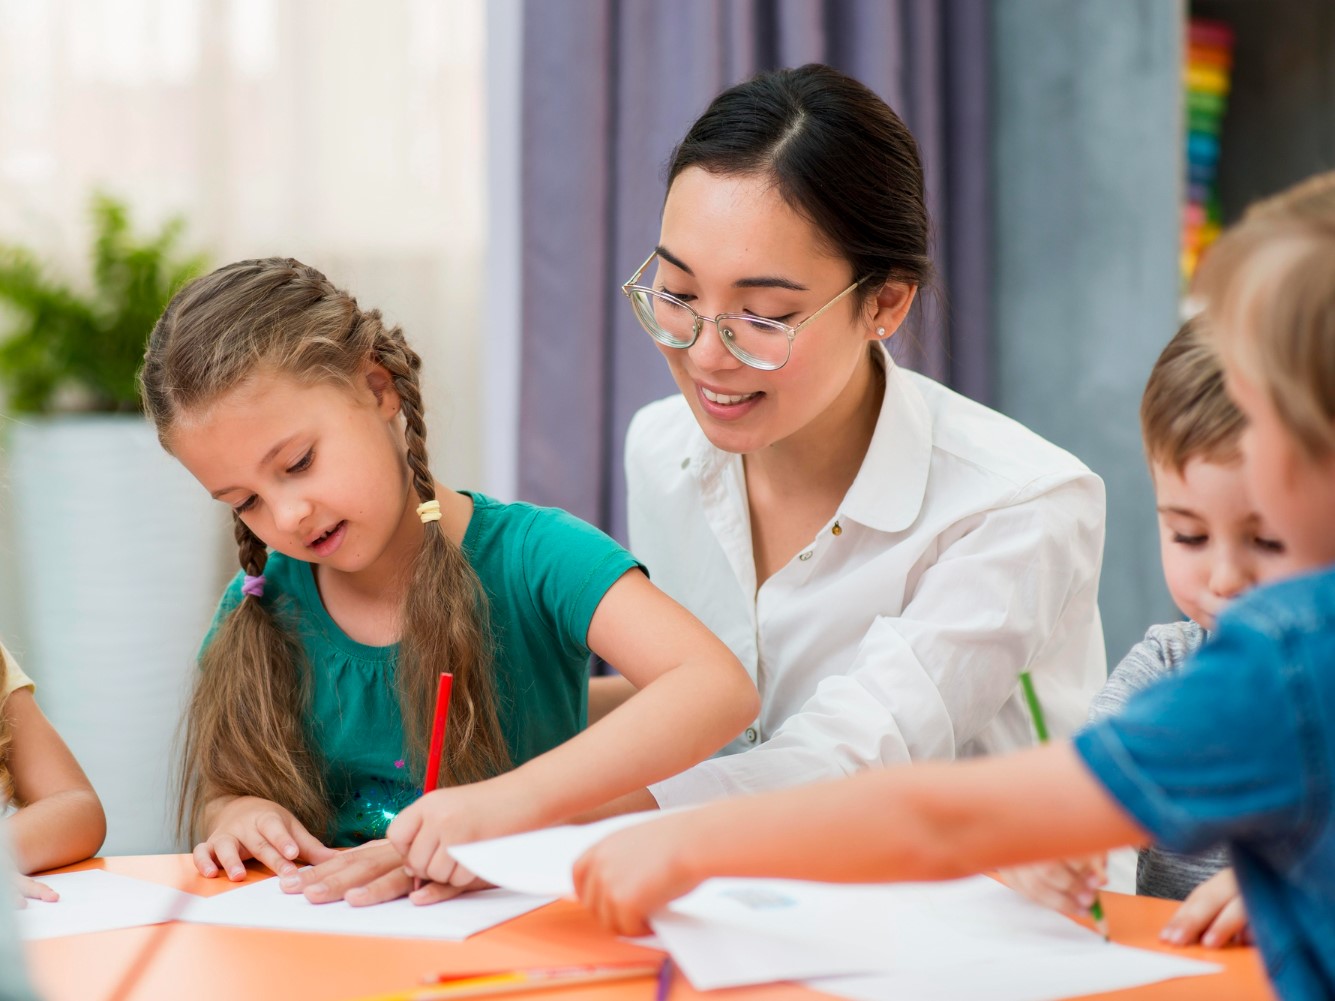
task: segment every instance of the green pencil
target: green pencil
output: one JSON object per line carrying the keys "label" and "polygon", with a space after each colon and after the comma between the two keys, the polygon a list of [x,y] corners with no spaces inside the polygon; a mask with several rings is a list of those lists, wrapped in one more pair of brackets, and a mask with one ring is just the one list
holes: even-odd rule
{"label": "green pencil", "polygon": [[[1030,711],[1037,737],[1040,743],[1048,743],[1049,734],[1032,679],[1028,671],[1020,673],[1019,677],[1025,698]],[[1097,891],[1095,891],[1095,897],[1089,909],[1089,913],[1098,931],[1102,934],[1106,941],[1110,940],[1107,921]]]}

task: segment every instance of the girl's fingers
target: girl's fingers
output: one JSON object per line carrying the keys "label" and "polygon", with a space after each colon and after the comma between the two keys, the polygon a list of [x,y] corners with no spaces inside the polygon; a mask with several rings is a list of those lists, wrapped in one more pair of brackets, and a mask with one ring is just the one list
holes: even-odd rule
{"label": "girl's fingers", "polygon": [[207,878],[215,878],[219,873],[219,868],[216,862],[210,845],[205,842],[196,845],[192,852],[192,857],[197,869],[201,875]]}
{"label": "girl's fingers", "polygon": [[298,849],[297,857],[302,859],[311,864],[318,864],[339,856],[341,853],[325,845],[302,826],[296,823],[294,833]]}
{"label": "girl's fingers", "polygon": [[294,871],[297,867],[293,861],[299,854],[299,849],[296,839],[283,819],[275,813],[267,813],[260,816],[255,824],[258,835],[267,846],[271,846],[278,859],[277,866],[270,864],[272,856],[267,853],[263,856],[256,852],[257,857],[279,875]]}
{"label": "girl's fingers", "polygon": [[[450,884],[457,868],[457,864],[444,845],[438,845],[425,868],[419,871],[426,877],[437,883]],[[414,869],[415,873],[420,870]]]}
{"label": "girl's fingers", "polygon": [[[412,841],[405,857],[405,865],[411,875],[423,878],[436,878],[429,869],[439,847],[439,841],[429,828],[423,828]],[[435,881],[444,881],[442,878]],[[448,871],[444,876],[448,877]]]}
{"label": "girl's fingers", "polygon": [[250,855],[275,874],[281,876],[295,872],[297,868],[295,864],[284,857],[275,846],[263,839],[256,836],[245,846]]}
{"label": "girl's fingers", "polygon": [[424,906],[436,903],[456,897],[463,891],[461,887],[431,882],[424,884],[420,889],[409,893],[409,899],[415,905]]}
{"label": "girl's fingers", "polygon": [[343,898],[352,906],[367,906],[397,899],[410,893],[413,881],[397,863],[391,870],[363,885],[349,889]]}
{"label": "girl's fingers", "polygon": [[240,881],[245,878],[246,872],[243,860],[240,854],[240,843],[236,838],[230,835],[216,835],[208,843],[219,866],[232,881]]}

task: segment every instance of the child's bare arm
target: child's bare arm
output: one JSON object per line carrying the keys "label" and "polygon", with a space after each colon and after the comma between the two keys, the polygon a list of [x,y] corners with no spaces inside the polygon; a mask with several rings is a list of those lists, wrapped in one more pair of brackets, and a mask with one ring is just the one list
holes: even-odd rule
{"label": "child's bare arm", "polygon": [[102,805],[77,760],[41,711],[29,689],[20,689],[10,694],[3,707],[11,722],[12,741],[9,750],[9,764],[17,800],[23,805],[8,822],[8,831],[17,868],[22,873],[31,873],[72,863],[95,855],[105,838],[106,822]]}
{"label": "child's bare arm", "polygon": [[1069,744],[1055,744],[1004,757],[947,764],[925,763],[866,772],[849,778],[757,797],[730,800],[700,810],[673,815],[614,834],[586,854],[577,865],[574,879],[580,896],[608,926],[624,933],[643,932],[647,916],[710,876],[770,876],[841,882],[946,879],[1044,858],[1076,856],[1146,840],[1146,834],[1091,775]]}

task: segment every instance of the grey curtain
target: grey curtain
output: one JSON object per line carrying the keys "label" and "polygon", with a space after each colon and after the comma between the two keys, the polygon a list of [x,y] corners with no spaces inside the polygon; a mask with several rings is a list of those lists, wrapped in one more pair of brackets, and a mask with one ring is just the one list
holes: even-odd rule
{"label": "grey curtain", "polygon": [[926,172],[939,286],[924,299],[909,335],[895,337],[900,360],[985,402],[991,398],[989,335],[988,0],[528,0],[523,9],[521,402],[519,488],[524,499],[565,508],[626,541],[622,452],[627,423],[640,405],[676,391],[664,363],[635,320],[618,289],[657,241],[664,169],[674,144],[719,91],[762,70],[822,61],[864,81],[901,115],[919,140]]}

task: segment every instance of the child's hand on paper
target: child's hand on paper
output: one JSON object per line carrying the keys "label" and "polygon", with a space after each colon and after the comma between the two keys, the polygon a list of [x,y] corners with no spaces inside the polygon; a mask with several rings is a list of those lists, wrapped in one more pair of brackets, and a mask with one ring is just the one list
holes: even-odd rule
{"label": "child's hand on paper", "polygon": [[618,934],[636,936],[649,933],[648,918],[671,901],[695,888],[704,878],[692,872],[683,860],[682,846],[688,843],[693,817],[687,814],[668,816],[612,833],[575,861],[573,880],[578,898],[604,925]]}
{"label": "child's hand on paper", "polygon": [[1233,869],[1226,868],[1196,887],[1179,908],[1159,935],[1162,940],[1177,945],[1192,945],[1198,942],[1206,947],[1215,948],[1250,939],[1246,914]]}
{"label": "child's hand on paper", "polygon": [[26,907],[28,899],[40,900],[48,902],[57,902],[60,894],[48,886],[26,875],[17,875],[17,907],[22,908]]}
{"label": "child's hand on paper", "polygon": [[456,891],[479,888],[486,885],[455,861],[448,850],[451,845],[467,843],[530,829],[536,825],[529,813],[529,805],[536,800],[531,790],[514,787],[521,780],[513,773],[469,785],[434,790],[401,811],[387,829],[388,839],[401,855],[405,871],[409,877],[418,877],[435,885],[426,885],[410,896],[414,903],[431,903],[451,895],[450,888]]}
{"label": "child's hand on paper", "polygon": [[366,906],[386,902],[409,894],[415,903],[425,904],[451,898],[465,888],[429,884],[413,894],[413,879],[405,872],[403,856],[387,841],[382,839],[336,854],[325,862],[284,875],[279,882],[286,893],[302,893],[314,904],[344,900],[352,906]]}
{"label": "child's hand on paper", "polygon": [[1067,914],[1083,915],[1094,902],[1097,889],[1107,883],[1107,855],[1097,855],[1084,858],[1053,861],[1003,868],[997,873],[1003,882],[1035,902]]}
{"label": "child's hand on paper", "polygon": [[246,877],[245,859],[254,858],[280,876],[297,871],[296,859],[302,858],[311,863],[322,862],[336,854],[306,830],[290,811],[273,802],[255,797],[233,797],[216,799],[210,806],[212,831],[207,840],[195,846],[193,856],[198,872],[211,879],[224,870],[230,880],[239,881]]}

